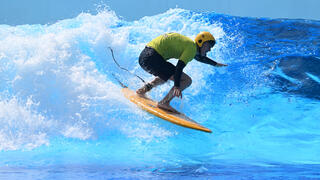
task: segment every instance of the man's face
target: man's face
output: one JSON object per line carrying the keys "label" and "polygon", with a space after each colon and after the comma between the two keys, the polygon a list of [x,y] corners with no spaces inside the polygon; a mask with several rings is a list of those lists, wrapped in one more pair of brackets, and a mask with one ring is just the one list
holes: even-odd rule
{"label": "man's face", "polygon": [[205,41],[200,49],[200,55],[202,56],[206,56],[207,52],[209,52],[214,45],[215,44],[213,44],[208,41],[206,41],[206,43]]}

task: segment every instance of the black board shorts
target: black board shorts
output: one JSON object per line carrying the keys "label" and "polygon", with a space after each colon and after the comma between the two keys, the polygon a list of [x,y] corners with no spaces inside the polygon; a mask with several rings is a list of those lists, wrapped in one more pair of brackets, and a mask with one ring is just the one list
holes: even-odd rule
{"label": "black board shorts", "polygon": [[141,53],[139,57],[139,63],[142,68],[149,73],[159,77],[163,80],[166,81],[175,73],[176,67],[172,64],[163,59],[163,57],[154,49],[150,47],[145,47],[145,48]]}

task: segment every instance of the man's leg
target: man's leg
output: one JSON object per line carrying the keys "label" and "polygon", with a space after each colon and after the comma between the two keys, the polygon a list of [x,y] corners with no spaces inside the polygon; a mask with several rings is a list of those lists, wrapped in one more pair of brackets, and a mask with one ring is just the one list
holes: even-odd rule
{"label": "man's leg", "polygon": [[142,87],[137,90],[136,93],[139,95],[144,96],[146,92],[150,91],[152,88],[165,83],[165,81],[160,78],[157,76],[158,77],[154,77],[156,78],[150,82],[146,84]]}
{"label": "man's leg", "polygon": [[[158,107],[164,109],[171,111],[176,112],[170,105],[171,100],[174,98],[173,92],[174,88],[172,87],[169,92],[162,100],[158,102]],[[188,87],[192,84],[192,80],[187,74],[183,73],[182,73],[180,81],[180,87],[181,91],[182,91]],[[170,80],[174,81],[174,76],[172,76],[171,75]]]}

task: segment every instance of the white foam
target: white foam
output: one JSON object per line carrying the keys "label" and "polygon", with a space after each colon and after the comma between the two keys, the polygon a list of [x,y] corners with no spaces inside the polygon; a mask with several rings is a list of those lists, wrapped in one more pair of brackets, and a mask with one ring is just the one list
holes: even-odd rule
{"label": "white foam", "polygon": [[[121,76],[127,85],[134,89],[141,85],[138,79],[120,70],[114,63],[108,47],[112,47],[116,58],[120,64],[150,81],[153,77],[141,69],[138,64],[138,56],[148,41],[163,33],[174,31],[193,38],[201,31],[211,31],[217,39],[225,37],[224,33],[219,24],[210,24],[203,21],[194,14],[190,17],[186,16],[190,12],[180,9],[172,9],[163,14],[151,17],[146,17],[134,22],[125,22],[121,20],[111,11],[103,11],[96,15],[83,13],[75,18],[61,21],[51,25],[0,26],[0,90],[8,92],[10,98],[0,98],[1,105],[8,106],[0,110],[1,122],[5,128],[0,128],[0,149],[10,150],[22,148],[33,148],[45,144],[49,144],[49,137],[60,136],[85,140],[94,137],[98,131],[96,128],[108,128],[96,126],[103,122],[111,122],[115,115],[111,110],[116,109],[120,112],[129,107],[131,112],[139,118],[145,119],[134,106],[128,106],[129,102],[120,94],[120,88],[110,74],[115,73]],[[118,126],[118,129],[129,137],[147,139],[167,137],[175,134],[166,130],[135,119],[138,124]],[[207,76],[215,72],[214,68],[191,61],[184,71],[193,78],[193,83],[189,90],[193,95],[198,93],[201,88],[205,86]],[[162,96],[170,88],[168,84],[154,90]],[[21,110],[7,113],[12,109]],[[121,117],[123,122],[128,117]],[[13,120],[18,126],[12,125]],[[216,53],[213,57],[219,57]],[[32,101],[28,101],[30,96]]]}
{"label": "white foam", "polygon": [[55,127],[56,125],[54,121],[47,118],[41,114],[33,110],[34,104],[30,98],[28,100],[26,104],[19,102],[16,98],[12,98],[12,99],[0,101],[0,150],[8,150],[27,149],[31,149],[38,146],[43,145],[49,145],[48,133],[52,127]]}
{"label": "white foam", "polygon": [[[9,90],[9,97],[17,97],[9,100],[1,98],[1,106],[0,113],[2,125],[0,130],[1,134],[0,149],[11,150],[22,148],[30,148],[49,143],[48,136],[62,135],[74,138],[87,139],[93,136],[92,126],[89,121],[103,112],[92,112],[90,108],[99,106],[95,103],[107,104],[113,101],[120,101],[124,99],[119,92],[119,87],[112,83],[105,74],[98,70],[94,61],[107,61],[106,52],[108,46],[123,46],[125,42],[125,36],[118,37],[118,33],[108,27],[118,24],[118,18],[111,12],[102,12],[95,16],[84,13],[73,19],[61,21],[49,26],[27,25],[14,27],[6,26],[2,30],[10,33],[0,35],[0,63],[7,66],[1,66],[0,77],[4,87]],[[98,55],[89,58],[83,51],[82,47]],[[55,126],[48,126],[48,116],[56,121]],[[31,105],[28,97],[32,97],[36,105]],[[101,57],[105,59],[97,59]]]}

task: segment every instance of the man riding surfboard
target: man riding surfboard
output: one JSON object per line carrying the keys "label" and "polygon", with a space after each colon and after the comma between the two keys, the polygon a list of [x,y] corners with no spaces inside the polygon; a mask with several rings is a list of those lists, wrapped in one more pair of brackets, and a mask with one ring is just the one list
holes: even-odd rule
{"label": "man riding surfboard", "polygon": [[[219,67],[228,65],[224,64],[218,63],[207,57],[206,55],[216,43],[215,39],[211,33],[207,32],[201,32],[196,36],[195,41],[183,35],[176,33],[168,33],[161,35],[149,42],[139,56],[139,63],[142,68],[149,73],[155,76],[155,79],[141,87],[136,92],[138,95],[143,96],[154,87],[163,84],[169,79],[174,81],[174,85],[166,96],[162,100],[158,102],[157,106],[162,109],[174,112],[176,112],[170,105],[171,100],[175,97],[182,98],[182,91],[191,85],[192,79],[188,75],[183,72],[183,68],[191,61],[195,59],[200,62]],[[178,62],[176,66],[167,61],[172,58],[178,59]]]}

